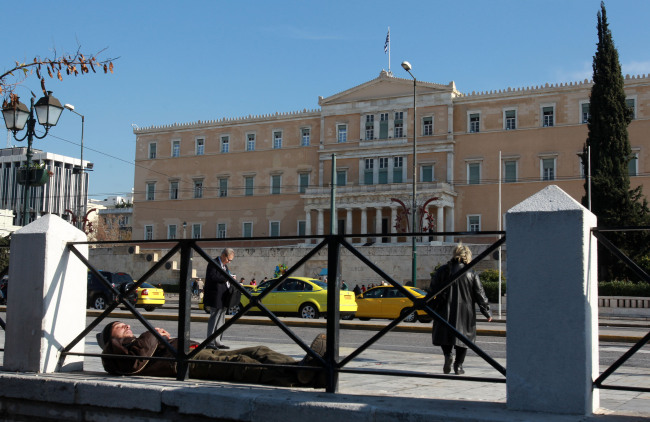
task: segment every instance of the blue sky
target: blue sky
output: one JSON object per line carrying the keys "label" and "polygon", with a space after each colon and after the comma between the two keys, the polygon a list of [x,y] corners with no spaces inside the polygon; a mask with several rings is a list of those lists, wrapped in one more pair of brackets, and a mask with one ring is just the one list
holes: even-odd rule
{"label": "blue sky", "polygon": [[[95,163],[89,187],[90,197],[98,199],[130,192],[133,187],[135,140],[131,124],[141,127],[318,108],[318,96],[326,97],[371,80],[389,65],[384,43],[388,26],[391,31],[391,69],[397,77],[409,78],[399,64],[408,59],[418,80],[446,84],[453,80],[460,91],[465,93],[590,79],[596,44],[596,17],[601,0],[527,0],[383,1],[220,1],[114,0],[109,2],[36,0],[28,2],[14,2],[3,10],[2,32],[8,41],[2,42],[0,70],[7,70],[16,62],[78,50],[91,54],[105,49],[100,58],[116,58],[114,75],[87,75],[48,81],[48,87],[61,102],[73,104],[78,112],[85,115],[84,158]],[[650,24],[650,0],[610,0],[604,5],[625,74],[650,74]],[[34,148],[76,157],[80,154],[81,118],[65,110],[58,124],[44,140],[34,140]],[[17,92],[27,104],[30,90],[40,93],[38,80],[31,76]]]}

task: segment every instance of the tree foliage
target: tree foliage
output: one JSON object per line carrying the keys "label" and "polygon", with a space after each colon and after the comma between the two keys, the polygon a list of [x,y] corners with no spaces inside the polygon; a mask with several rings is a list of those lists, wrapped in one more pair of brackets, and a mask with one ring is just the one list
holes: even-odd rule
{"label": "tree foliage", "polygon": [[118,58],[112,58],[101,60],[97,57],[104,51],[89,55],[83,54],[79,47],[74,54],[57,54],[56,50],[51,57],[44,57],[36,56],[30,61],[20,62],[16,61],[14,66],[0,74],[0,93],[3,99],[3,107],[17,100],[15,89],[24,82],[30,75],[35,74],[40,81],[40,85],[44,95],[46,94],[46,76],[52,79],[63,80],[64,76],[79,76],[90,73],[102,72],[112,74],[114,68],[113,61]]}
{"label": "tree foliage", "polygon": [[[611,32],[608,26],[604,3],[601,2],[601,9],[597,15],[598,44],[593,60],[593,85],[591,90],[587,140],[582,155],[582,162],[586,171],[591,166],[591,210],[598,218],[598,226],[603,227],[642,226],[650,221],[647,201],[643,195],[640,186],[631,190],[628,166],[632,156],[628,133],[628,126],[632,119],[632,113],[626,102],[623,78],[617,50],[614,44]],[[607,236],[632,259],[638,258],[648,253],[650,246],[644,233],[638,232],[618,232]],[[599,278],[607,280],[631,275],[625,266],[601,246],[599,256]],[[588,205],[588,199],[586,195],[583,199],[584,206]],[[589,179],[585,183],[585,189],[588,193]],[[591,159],[589,164],[588,147],[590,151]]]}

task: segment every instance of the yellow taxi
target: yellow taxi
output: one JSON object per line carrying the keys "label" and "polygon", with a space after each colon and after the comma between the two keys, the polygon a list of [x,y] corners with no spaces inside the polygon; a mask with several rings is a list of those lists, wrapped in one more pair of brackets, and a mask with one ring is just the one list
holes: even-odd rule
{"label": "yellow taxi", "polygon": [[[372,318],[381,318],[392,319],[396,318],[406,311],[408,308],[413,306],[413,302],[408,298],[399,290],[392,286],[379,286],[370,289],[361,294],[357,295],[356,300],[358,307],[356,315],[360,320],[368,320]],[[417,318],[421,322],[429,322],[433,319],[424,311],[418,309],[417,314],[413,312],[402,321],[409,322],[415,322]],[[417,298],[421,298],[425,297],[427,293],[423,290],[410,286],[402,286]]]}
{"label": "yellow taxi", "polygon": [[[308,319],[317,319],[322,314],[327,312],[327,283],[312,278],[302,277],[289,277],[262,299],[262,303],[271,311],[278,315],[297,316]],[[354,297],[354,293],[350,291],[340,291],[340,317],[353,316],[357,310],[357,304]],[[259,295],[269,287],[276,279],[272,279],[260,284],[252,295]],[[246,306],[249,302],[247,298],[242,296],[240,306]],[[259,311],[259,308],[252,308],[252,312]]]}
{"label": "yellow taxi", "polygon": [[162,307],[165,303],[165,294],[163,289],[154,286],[144,281],[141,286],[137,290],[137,296],[136,307],[141,307],[150,312],[151,311],[158,307]]}

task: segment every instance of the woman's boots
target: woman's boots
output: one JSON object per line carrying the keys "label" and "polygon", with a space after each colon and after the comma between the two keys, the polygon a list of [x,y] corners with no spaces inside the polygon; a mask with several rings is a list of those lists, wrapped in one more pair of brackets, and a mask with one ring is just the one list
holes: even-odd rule
{"label": "woman's boots", "polygon": [[444,355],[445,361],[444,360],[443,370],[444,374],[449,374],[451,371],[451,367],[453,360],[453,356],[450,354],[446,354]]}

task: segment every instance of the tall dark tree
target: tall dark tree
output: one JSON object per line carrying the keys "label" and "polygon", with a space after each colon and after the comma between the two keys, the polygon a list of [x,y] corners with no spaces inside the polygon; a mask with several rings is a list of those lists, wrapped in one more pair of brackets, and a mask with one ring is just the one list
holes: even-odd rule
{"label": "tall dark tree", "polygon": [[[629,164],[632,157],[627,128],[632,119],[632,112],[626,103],[623,78],[617,50],[614,44],[611,32],[608,26],[604,3],[601,1],[601,9],[597,15],[598,43],[596,53],[593,59],[593,83],[590,99],[590,115],[588,125],[588,136],[582,157],[584,168],[587,169],[587,151],[589,146],[591,157],[591,210],[598,218],[598,226],[603,227],[638,226],[647,225],[650,220],[648,206],[640,188],[630,189]],[[607,235],[625,254],[637,261],[648,254],[650,247],[646,234],[639,232],[616,232]],[[601,247],[599,251],[599,279],[606,280],[617,278],[630,277],[631,273],[620,261]],[[588,199],[586,195],[583,199],[583,205],[587,205]],[[585,191],[589,187],[585,181]]]}

